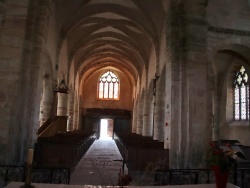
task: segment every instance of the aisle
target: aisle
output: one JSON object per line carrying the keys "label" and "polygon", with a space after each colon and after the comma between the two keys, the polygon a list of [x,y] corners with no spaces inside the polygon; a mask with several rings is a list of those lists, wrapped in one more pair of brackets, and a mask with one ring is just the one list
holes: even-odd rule
{"label": "aisle", "polygon": [[117,185],[118,175],[122,166],[122,162],[113,160],[122,160],[122,157],[114,141],[115,140],[102,140],[100,139],[95,141],[83,157],[79,162],[71,176],[70,184],[77,185],[108,185],[112,186]]}

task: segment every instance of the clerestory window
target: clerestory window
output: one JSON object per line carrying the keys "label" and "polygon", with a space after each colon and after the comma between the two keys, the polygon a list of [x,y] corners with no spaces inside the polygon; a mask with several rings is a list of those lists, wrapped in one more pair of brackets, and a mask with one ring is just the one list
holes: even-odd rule
{"label": "clerestory window", "polygon": [[240,69],[236,74],[234,80],[234,119],[237,120],[248,120],[249,118],[249,87],[248,76],[244,67],[242,65]]}
{"label": "clerestory window", "polygon": [[119,100],[119,86],[120,82],[118,77],[117,77],[115,73],[109,70],[110,71],[105,72],[99,79],[98,97],[99,99],[110,100]]}

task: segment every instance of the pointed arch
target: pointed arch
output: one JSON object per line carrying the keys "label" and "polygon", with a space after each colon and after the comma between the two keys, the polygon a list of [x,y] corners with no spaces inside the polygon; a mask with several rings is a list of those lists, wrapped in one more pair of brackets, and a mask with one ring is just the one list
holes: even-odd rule
{"label": "pointed arch", "polygon": [[234,120],[248,120],[249,118],[249,86],[248,75],[244,66],[241,66],[236,73],[234,79],[233,87],[234,89]]}
{"label": "pointed arch", "polygon": [[119,100],[119,96],[120,92],[119,93],[120,87],[120,80],[116,74],[113,71],[109,70],[100,76],[98,83],[99,81],[98,88],[98,98],[104,100]]}

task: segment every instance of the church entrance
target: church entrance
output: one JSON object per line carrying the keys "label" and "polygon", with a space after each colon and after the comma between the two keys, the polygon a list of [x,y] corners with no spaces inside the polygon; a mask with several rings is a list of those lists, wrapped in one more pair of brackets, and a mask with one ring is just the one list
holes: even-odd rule
{"label": "church entrance", "polygon": [[100,124],[100,139],[112,139],[113,131],[113,127],[114,123],[113,119],[101,119]]}

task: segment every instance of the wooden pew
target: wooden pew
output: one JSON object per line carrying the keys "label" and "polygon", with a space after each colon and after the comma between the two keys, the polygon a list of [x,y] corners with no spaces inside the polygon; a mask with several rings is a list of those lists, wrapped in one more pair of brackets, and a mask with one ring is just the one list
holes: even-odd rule
{"label": "wooden pew", "polygon": [[165,143],[154,140],[150,137],[145,137],[131,133],[121,134],[123,133],[115,133],[114,135],[114,139],[121,154],[123,158],[129,162],[126,163],[129,170],[130,171],[144,171],[148,168],[153,168],[160,165],[164,165],[165,168],[168,168],[169,154],[169,150],[165,149],[164,148],[164,144]]}
{"label": "wooden pew", "polygon": [[79,131],[73,131],[69,132],[59,133],[52,137],[39,138],[35,146],[35,153],[34,160],[37,166],[50,167],[69,167],[72,171],[82,157],[92,144],[96,138],[96,133],[86,133]]}

